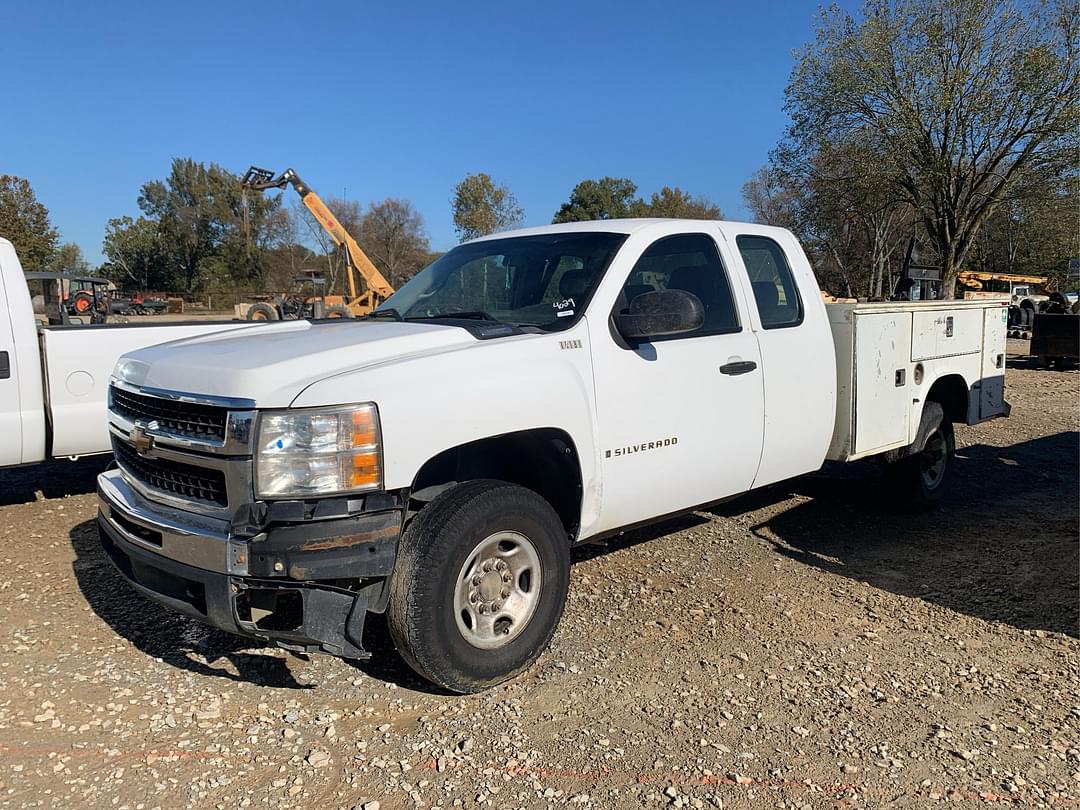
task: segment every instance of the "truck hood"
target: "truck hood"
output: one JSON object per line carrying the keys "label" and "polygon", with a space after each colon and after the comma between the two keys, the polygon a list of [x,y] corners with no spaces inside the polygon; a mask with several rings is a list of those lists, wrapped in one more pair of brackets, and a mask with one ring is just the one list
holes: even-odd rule
{"label": "truck hood", "polygon": [[343,319],[333,322],[294,321],[234,330],[178,340],[142,349],[120,357],[114,375],[134,385],[185,393],[252,400],[260,407],[287,407],[303,389],[314,382],[345,371],[480,343],[464,329],[444,325]]}

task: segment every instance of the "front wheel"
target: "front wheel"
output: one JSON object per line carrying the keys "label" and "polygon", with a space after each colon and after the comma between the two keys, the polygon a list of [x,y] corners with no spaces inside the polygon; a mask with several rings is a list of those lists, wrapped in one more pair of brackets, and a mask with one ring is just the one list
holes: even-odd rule
{"label": "front wheel", "polygon": [[510,678],[529,667],[547,646],[561,617],[569,583],[569,541],[559,517],[545,500],[529,489],[499,481],[483,480],[462,483],[440,494],[412,520],[400,542],[397,562],[391,578],[387,622],[398,651],[417,673],[441,687],[460,694],[480,691]]}
{"label": "front wheel", "polygon": [[955,453],[955,441],[953,428],[941,405],[936,402],[927,402],[924,407],[917,436],[911,447],[911,454],[889,465],[889,474],[898,495],[904,505],[917,510],[925,510],[938,506],[943,496]]}

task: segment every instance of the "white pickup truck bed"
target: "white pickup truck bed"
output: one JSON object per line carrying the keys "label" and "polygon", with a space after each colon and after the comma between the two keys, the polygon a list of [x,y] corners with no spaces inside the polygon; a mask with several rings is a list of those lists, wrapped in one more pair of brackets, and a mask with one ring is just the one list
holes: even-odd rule
{"label": "white pickup truck bed", "polygon": [[180,323],[38,326],[23,270],[11,242],[0,238],[0,467],[40,462],[50,456],[66,457],[111,452],[107,418],[107,395],[110,376],[119,357],[132,350],[207,333],[257,326],[248,322],[210,321]]}
{"label": "white pickup truck bed", "polygon": [[[1004,375],[1008,298],[962,301],[943,301],[835,303],[826,306],[833,335],[837,374],[836,422],[827,457],[831,460],[852,460],[904,447],[914,440],[921,414],[922,380],[939,380],[942,368],[976,382],[966,404],[966,422],[973,423],[1005,414],[1008,407],[1004,400]],[[967,394],[966,386],[960,377],[958,396]]]}
{"label": "white pickup truck bed", "polygon": [[107,413],[107,391],[111,374],[118,358],[135,349],[203,334],[248,326],[246,322],[224,322],[204,321],[191,323],[141,324],[115,324],[44,327],[38,331],[45,399],[44,405],[51,433],[51,456],[65,457],[107,452],[110,448]]}

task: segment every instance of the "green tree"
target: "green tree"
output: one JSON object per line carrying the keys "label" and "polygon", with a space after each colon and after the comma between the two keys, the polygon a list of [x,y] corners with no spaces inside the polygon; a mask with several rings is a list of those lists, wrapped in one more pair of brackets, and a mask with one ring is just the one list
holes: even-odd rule
{"label": "green tree", "polygon": [[401,285],[426,265],[430,247],[425,231],[423,219],[408,200],[389,198],[378,203],[372,203],[362,219],[356,238],[362,249],[395,288]]}
{"label": "green tree", "polygon": [[598,220],[642,216],[646,211],[646,205],[637,195],[637,185],[630,180],[625,178],[604,177],[596,180],[589,179],[579,182],[572,191],[569,200],[562,205],[553,217],[552,223]]}
{"label": "green tree", "polygon": [[273,244],[276,230],[284,220],[280,212],[281,197],[246,193],[241,187],[237,176],[215,164],[205,165],[186,157],[173,160],[170,173],[164,180],[147,182],[141,189],[138,204],[146,218],[156,223],[162,258],[175,282],[188,290],[204,287],[229,286],[259,279],[262,274],[262,254]]}
{"label": "green tree", "polygon": [[644,213],[648,216],[655,217],[713,220],[722,219],[723,215],[719,206],[702,196],[695,197],[677,187],[664,186],[659,193],[653,193]]}
{"label": "green tree", "polygon": [[59,235],[55,228],[51,225],[47,208],[38,201],[28,181],[20,177],[9,175],[0,175],[0,236],[12,242],[25,270],[41,270],[45,268],[55,252]]}
{"label": "green tree", "polygon": [[807,164],[794,166],[795,181],[806,185],[801,197],[806,203],[802,218],[804,223],[811,225],[824,240],[839,266],[842,254],[848,256],[850,269],[842,272],[854,283],[853,294],[880,298],[891,292],[886,286],[894,256],[901,254],[912,232],[911,207],[891,175],[883,171],[872,133],[854,132],[843,143],[822,145]]}
{"label": "green tree", "polygon": [[1069,259],[1080,255],[1080,227],[1077,222],[1080,209],[1080,195],[1075,176],[1052,181],[1044,177],[1025,176],[1019,181],[1010,197],[992,214],[980,232],[973,254],[972,269],[994,273],[1012,273],[1052,277],[1051,287],[1066,284],[1065,273]]}
{"label": "green tree", "polygon": [[798,223],[798,213],[799,203],[797,193],[774,166],[768,164],[758,169],[742,187],[742,196],[745,205],[756,223],[786,228],[798,234],[800,230]]}
{"label": "green tree", "polygon": [[85,274],[90,271],[90,265],[81,249],[76,243],[70,242],[61,245],[53,255],[48,264],[48,270],[55,272]]}
{"label": "green tree", "polygon": [[917,213],[943,264],[946,294],[953,294],[956,276],[984,224],[1007,197],[1024,170],[1059,171],[1074,160],[1077,125],[1080,120],[1078,7],[1072,2],[1036,2],[1020,6],[1008,0],[868,0],[858,17],[834,6],[821,14],[814,41],[799,53],[786,92],[786,108],[792,118],[787,147],[809,156],[827,144],[846,143],[854,132],[870,138],[883,175],[891,179]]}
{"label": "green tree", "polygon": [[108,220],[102,251],[106,259],[105,269],[111,279],[119,285],[144,290],[172,289],[174,278],[168,268],[168,263],[162,253],[157,223],[144,217],[134,218],[128,216]]}
{"label": "green tree", "polygon": [[511,228],[523,220],[525,213],[510,190],[504,185],[497,184],[488,174],[482,172],[467,176],[455,186],[451,202],[455,229],[462,241],[475,238]]}

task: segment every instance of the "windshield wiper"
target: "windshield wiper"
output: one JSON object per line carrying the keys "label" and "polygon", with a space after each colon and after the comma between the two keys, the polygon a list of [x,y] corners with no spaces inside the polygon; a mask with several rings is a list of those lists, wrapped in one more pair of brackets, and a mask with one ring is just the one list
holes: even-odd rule
{"label": "windshield wiper", "polygon": [[447,319],[475,319],[496,322],[501,322],[489,313],[479,310],[471,311],[445,313],[440,313],[432,315],[416,316],[410,316],[407,320]]}
{"label": "windshield wiper", "polygon": [[388,307],[373,311],[367,315],[366,315],[364,319],[375,319],[380,317],[387,316],[398,322],[404,321],[405,319],[398,310]]}

